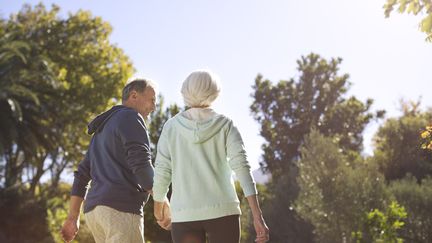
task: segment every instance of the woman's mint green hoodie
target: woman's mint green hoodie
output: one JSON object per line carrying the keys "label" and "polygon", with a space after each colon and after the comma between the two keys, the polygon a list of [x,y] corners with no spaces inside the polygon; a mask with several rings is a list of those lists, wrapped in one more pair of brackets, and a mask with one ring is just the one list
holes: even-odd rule
{"label": "woman's mint green hoodie", "polygon": [[165,124],[158,142],[153,190],[153,199],[162,203],[168,191],[169,184],[172,183],[171,209],[172,222],[182,222],[211,219],[231,215],[241,214],[238,197],[237,197],[231,172],[234,171],[246,196],[257,194],[255,183],[252,176],[240,134],[229,118],[214,112],[204,120],[192,120],[185,111],[168,120]]}

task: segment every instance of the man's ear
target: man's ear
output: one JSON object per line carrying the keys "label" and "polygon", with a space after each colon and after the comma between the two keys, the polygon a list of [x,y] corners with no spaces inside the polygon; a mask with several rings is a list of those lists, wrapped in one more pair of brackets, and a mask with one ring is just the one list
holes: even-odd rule
{"label": "man's ear", "polygon": [[129,98],[132,99],[136,99],[137,97],[137,92],[134,90],[133,89],[130,93],[130,94]]}

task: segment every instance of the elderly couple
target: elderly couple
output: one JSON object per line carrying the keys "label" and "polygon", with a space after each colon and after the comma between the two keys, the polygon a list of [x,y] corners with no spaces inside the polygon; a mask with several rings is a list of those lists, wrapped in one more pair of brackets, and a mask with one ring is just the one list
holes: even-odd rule
{"label": "elderly couple", "polygon": [[[240,239],[240,208],[232,176],[232,170],[236,174],[251,209],[256,236],[256,242],[267,242],[269,238],[269,231],[262,216],[257,197],[257,192],[247,159],[240,133],[231,120],[210,108],[220,91],[217,78],[212,72],[205,70],[191,72],[183,83],[181,91],[185,104],[189,109],[178,114],[165,123],[157,147],[157,153],[154,169],[151,163],[151,154],[147,129],[144,119],[155,109],[155,87],[151,81],[142,79],[134,80],[126,85],[122,94],[122,105],[115,106],[95,118],[88,126],[88,133],[93,135],[87,152],[74,175],[68,217],[61,230],[62,237],[68,243],[78,234],[80,209],[85,197],[84,212],[86,222],[96,242],[114,242],[123,243],[144,242],[143,206],[151,193],[154,201],[154,215],[160,227],[171,231],[172,238],[175,243],[199,243],[207,241],[211,243],[238,243]],[[172,195],[169,203],[166,197],[170,183],[172,186]]]}

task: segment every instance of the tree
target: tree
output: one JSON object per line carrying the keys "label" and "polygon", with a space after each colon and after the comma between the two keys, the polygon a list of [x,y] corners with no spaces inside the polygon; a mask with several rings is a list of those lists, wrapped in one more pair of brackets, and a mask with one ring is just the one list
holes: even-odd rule
{"label": "tree", "polygon": [[432,151],[421,149],[422,139],[420,135],[422,130],[427,126],[432,119],[432,112],[421,112],[418,108],[418,104],[406,102],[402,104],[403,108],[403,113],[401,117],[388,119],[378,130],[374,138],[375,147],[373,159],[378,165],[380,170],[385,176],[388,181],[404,178],[406,174],[410,173],[419,180],[426,177],[428,175],[432,175]]}
{"label": "tree", "polygon": [[426,15],[421,21],[419,25],[420,30],[427,35],[426,40],[430,42],[432,39],[432,2],[429,0],[387,0],[386,4],[384,5],[385,15],[387,19],[394,10],[395,10],[396,6],[399,13],[405,13],[417,15],[420,14]]}
{"label": "tree", "polygon": [[408,215],[407,219],[405,221],[405,225],[399,235],[408,242],[432,242],[432,213],[430,210],[430,205],[432,205],[432,179],[430,176],[423,179],[418,184],[418,180],[412,176],[407,176],[405,178],[391,182],[390,187],[390,191],[396,200],[405,208]]}
{"label": "tree", "polygon": [[[40,96],[47,95],[42,89],[39,93],[32,89],[32,83],[37,82],[55,84],[54,74],[47,62],[47,58],[42,55],[35,53],[35,46],[25,41],[16,40],[16,33],[13,32],[3,35],[0,39],[0,110],[2,116],[0,123],[0,154],[6,162],[2,172],[4,176],[3,184],[5,188],[15,186],[19,181],[22,169],[27,165],[24,156],[29,160],[36,159],[38,153],[42,150],[49,150],[54,148],[52,138],[56,137],[55,133],[49,130],[45,124],[46,117],[50,112],[42,108],[46,105],[41,102]],[[0,29],[5,30],[2,25]]]}
{"label": "tree", "polygon": [[303,218],[294,207],[294,201],[297,196],[292,196],[298,194],[297,187],[293,187],[293,182],[292,178],[297,178],[290,174],[288,175],[281,175],[277,182],[274,181],[266,185],[267,186],[268,196],[262,206],[263,214],[270,231],[270,236],[271,242],[303,243],[310,243],[314,242],[313,232],[314,226]]}
{"label": "tree", "polygon": [[353,232],[352,236],[357,243],[365,242],[366,243],[372,242],[377,243],[401,243],[405,241],[399,237],[399,233],[405,224],[404,221],[407,217],[407,214],[404,207],[399,205],[396,201],[392,201],[384,213],[377,209],[375,209],[371,212],[367,213],[364,225],[364,229],[361,231]]}
{"label": "tree", "polygon": [[424,130],[423,130],[421,134],[421,138],[423,139],[422,148],[423,149],[427,149],[432,151],[432,125],[427,125],[429,126],[426,126]]}
{"label": "tree", "polygon": [[[44,57],[42,64],[50,69],[53,77],[48,78],[46,72],[41,74],[41,67],[29,61],[30,67],[13,65],[8,80],[14,85],[28,85],[33,94],[28,98],[37,97],[39,106],[34,105],[31,111],[23,112],[23,125],[31,128],[31,121],[39,122],[42,126],[36,129],[38,137],[44,138],[51,143],[49,147],[36,139],[37,149],[33,149],[21,156],[25,151],[21,145],[34,141],[26,136],[18,136],[24,141],[17,141],[11,144],[6,149],[10,155],[3,156],[7,169],[16,162],[12,158],[22,158],[22,166],[8,176],[30,183],[30,193],[34,195],[36,187],[40,185],[40,180],[43,175],[50,171],[52,184],[51,190],[55,190],[60,178],[61,173],[81,160],[90,138],[84,134],[88,120],[91,115],[99,113],[116,102],[127,79],[134,71],[128,58],[121,49],[110,43],[108,38],[111,32],[111,27],[99,17],[92,17],[89,12],[80,11],[65,18],[59,16],[60,8],[54,5],[51,10],[47,10],[44,5],[40,4],[33,8],[26,4],[18,14],[12,15],[10,19],[1,22],[1,28],[5,36],[12,36],[10,41],[32,43],[31,55],[37,57]],[[40,74],[43,78],[33,78]]]}
{"label": "tree", "polygon": [[[364,103],[353,97],[345,97],[350,85],[347,74],[339,74],[339,65],[343,62],[341,58],[326,60],[313,53],[297,61],[299,74],[288,81],[281,81],[274,85],[268,80],[264,80],[262,76],[258,75],[253,86],[254,92],[252,96],[254,100],[250,108],[254,117],[261,125],[260,135],[266,140],[262,147],[264,154],[260,164],[264,170],[271,173],[273,180],[268,189],[275,195],[268,204],[264,206],[264,210],[269,216],[267,222],[272,230],[271,237],[292,242],[300,235],[305,238],[297,238],[299,242],[311,242],[312,227],[301,219],[295,210],[288,210],[297,197],[299,190],[296,179],[298,175],[297,163],[301,157],[300,148],[304,143],[304,138],[313,128],[325,135],[333,138],[343,152],[352,159],[356,158],[362,149],[362,133],[365,127],[372,119],[383,117],[384,111],[373,113],[369,111],[373,102],[370,98]],[[283,213],[284,217],[280,217]]]}
{"label": "tree", "polygon": [[353,97],[346,98],[344,97],[350,85],[348,81],[348,74],[339,75],[338,72],[342,59],[332,59],[328,61],[313,53],[297,61],[299,74],[297,80],[281,81],[274,86],[269,80],[263,80],[262,76],[258,75],[255,81],[253,96],[254,100],[250,108],[254,117],[261,125],[260,133],[267,142],[263,145],[264,155],[261,165],[273,175],[286,172],[289,168],[300,156],[300,147],[303,143],[304,136],[309,133],[311,129],[315,128],[324,135],[334,137],[344,151],[362,151],[362,133],[366,125],[374,118],[379,118],[384,115],[384,111],[379,111],[374,114],[369,111],[373,102],[370,98],[364,103]]}
{"label": "tree", "polygon": [[325,137],[314,129],[310,134],[306,136],[305,142],[302,148],[302,158],[299,162],[299,177],[297,178],[300,189],[300,194],[295,203],[295,208],[301,217],[305,219],[313,225],[314,229],[314,237],[317,242],[352,242],[351,233],[357,230],[361,225],[361,220],[364,214],[374,209],[380,209],[384,208],[385,202],[388,197],[386,190],[383,176],[377,172],[375,168],[371,166],[363,159],[359,157],[357,161],[350,160],[348,156],[343,154],[338,145],[334,142],[332,138]]}

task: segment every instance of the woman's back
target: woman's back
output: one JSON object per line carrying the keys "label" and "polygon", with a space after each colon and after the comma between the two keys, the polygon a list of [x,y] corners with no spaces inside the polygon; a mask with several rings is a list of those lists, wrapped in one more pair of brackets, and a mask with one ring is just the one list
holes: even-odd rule
{"label": "woman's back", "polygon": [[[158,146],[158,155],[156,159],[156,167],[162,167],[161,163],[170,168],[173,193],[171,198],[173,222],[182,221],[210,219],[240,213],[239,202],[234,187],[234,182],[232,176],[232,168],[241,175],[247,175],[240,179],[249,189],[246,194],[256,194],[254,183],[249,174],[250,168],[244,156],[243,144],[237,130],[230,119],[209,109],[193,108],[174,117],[165,124]],[[156,178],[155,184],[157,188],[159,183]],[[238,160],[231,159],[229,153]]]}

